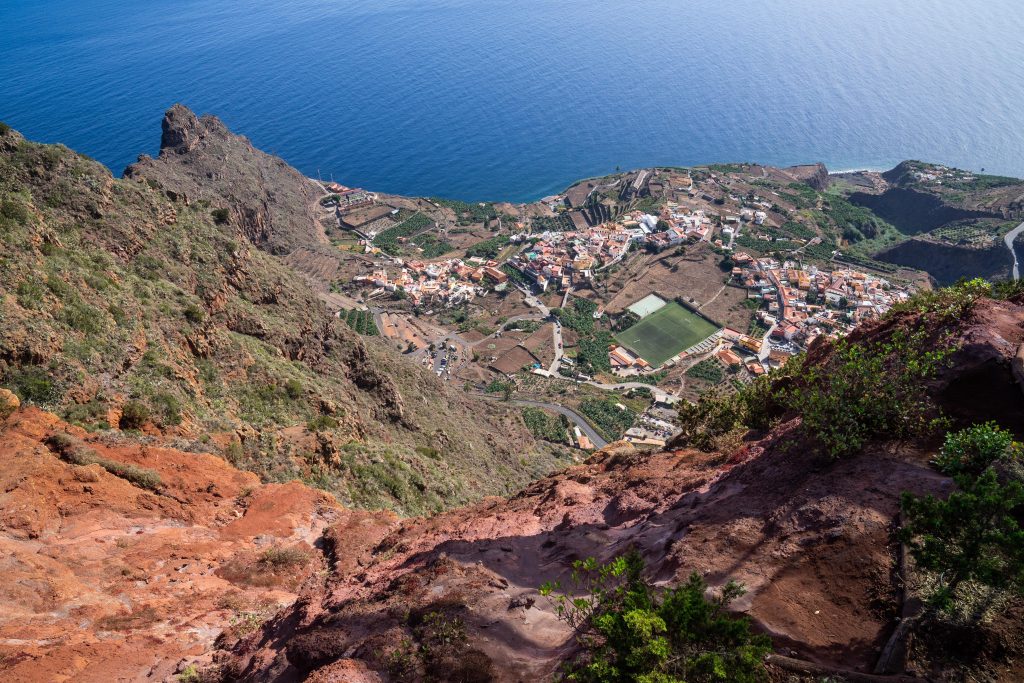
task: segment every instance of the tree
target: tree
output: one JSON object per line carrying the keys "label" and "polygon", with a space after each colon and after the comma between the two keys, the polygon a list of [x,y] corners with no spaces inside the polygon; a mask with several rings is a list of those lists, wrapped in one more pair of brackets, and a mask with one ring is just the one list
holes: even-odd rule
{"label": "tree", "polygon": [[902,497],[905,520],[901,538],[908,544],[919,567],[939,574],[939,582],[930,600],[934,606],[948,609],[953,603],[959,586],[965,581],[973,581],[995,588],[1008,588],[1020,593],[1024,587],[1024,531],[1019,522],[1024,514],[1024,487],[1017,481],[1002,483],[995,469],[989,468],[976,478],[961,473],[954,478],[959,489],[943,501],[932,496],[917,497],[906,491]]}
{"label": "tree", "polygon": [[744,593],[742,586],[730,581],[716,597],[706,598],[706,581],[695,571],[681,586],[660,592],[642,578],[643,560],[634,550],[601,566],[592,558],[575,562],[572,578],[575,591],[583,594],[575,598],[555,593],[561,588],[559,584],[548,583],[541,587],[541,594],[551,599],[560,618],[575,629],[583,652],[566,667],[565,680],[592,683],[702,683],[721,682],[752,683],[767,678],[762,659],[772,649],[769,637],[751,633],[749,619],[731,615],[726,611],[730,602]]}

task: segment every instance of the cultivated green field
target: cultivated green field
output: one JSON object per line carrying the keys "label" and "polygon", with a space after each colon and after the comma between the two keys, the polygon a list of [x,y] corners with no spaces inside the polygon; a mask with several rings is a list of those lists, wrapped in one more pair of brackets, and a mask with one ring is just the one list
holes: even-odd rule
{"label": "cultivated green field", "polygon": [[619,343],[640,356],[654,367],[658,367],[673,356],[705,339],[716,331],[716,327],[696,314],[691,312],[674,302],[670,302],[625,331],[614,336]]}

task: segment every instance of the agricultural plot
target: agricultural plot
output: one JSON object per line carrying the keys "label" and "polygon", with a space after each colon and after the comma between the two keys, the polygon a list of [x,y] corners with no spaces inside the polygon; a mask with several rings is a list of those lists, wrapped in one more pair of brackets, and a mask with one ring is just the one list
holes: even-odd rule
{"label": "agricultural plot", "polygon": [[652,313],[636,324],[614,337],[619,343],[640,356],[654,367],[658,367],[679,353],[712,335],[717,329],[714,325],[676,303],[671,302]]}
{"label": "agricultural plot", "polygon": [[366,310],[350,309],[339,311],[339,318],[346,322],[346,324],[359,334],[370,336],[378,336],[380,333],[375,322],[372,312]]}

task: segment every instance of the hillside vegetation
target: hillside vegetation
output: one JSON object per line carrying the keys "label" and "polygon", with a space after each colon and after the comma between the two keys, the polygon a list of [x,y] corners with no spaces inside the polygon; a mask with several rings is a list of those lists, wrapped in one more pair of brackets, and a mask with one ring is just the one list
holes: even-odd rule
{"label": "hillside vegetation", "polygon": [[[250,213],[237,197],[191,196],[135,173],[134,179],[116,180],[104,167],[63,147],[35,144],[10,131],[0,136],[0,283],[0,383],[28,402],[57,412],[71,422],[93,431],[130,430],[173,436],[193,450],[216,452],[270,480],[303,479],[335,493],[344,503],[416,513],[436,510],[486,494],[508,492],[558,465],[560,455],[534,441],[518,414],[495,406],[474,406],[372,339],[363,340],[344,322],[330,315],[305,283],[273,256],[255,247],[241,217]],[[260,174],[260,166],[243,163],[231,173],[243,181]],[[271,231],[259,245],[280,244]],[[462,416],[470,410],[477,416],[470,428]]]}

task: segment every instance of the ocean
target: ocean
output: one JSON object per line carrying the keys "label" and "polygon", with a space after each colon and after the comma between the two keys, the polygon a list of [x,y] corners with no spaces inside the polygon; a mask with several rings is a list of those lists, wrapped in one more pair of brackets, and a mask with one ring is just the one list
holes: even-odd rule
{"label": "ocean", "polygon": [[1024,177],[1024,7],[1019,0],[483,0],[163,0],[0,0],[0,119],[34,139],[63,143],[108,165],[117,174],[140,153],[157,153],[162,111],[179,101],[201,113],[214,113],[261,148],[279,155],[306,174],[386,192],[477,200],[528,201],[563,189],[575,179],[643,166],[752,161],[780,165],[824,161],[831,169],[886,168],[907,157]]}

